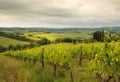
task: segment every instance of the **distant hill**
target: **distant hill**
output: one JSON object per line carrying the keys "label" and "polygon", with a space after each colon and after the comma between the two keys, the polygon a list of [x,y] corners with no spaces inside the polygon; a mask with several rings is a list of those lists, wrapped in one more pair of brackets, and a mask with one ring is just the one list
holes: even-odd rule
{"label": "distant hill", "polygon": [[120,27],[101,27],[102,30],[107,30],[112,32],[110,33],[116,33],[120,31]]}
{"label": "distant hill", "polygon": [[103,27],[100,29],[109,30],[113,30],[117,31],[120,30],[120,27]]}
{"label": "distant hill", "polygon": [[115,32],[119,31],[120,29],[119,25],[118,27],[112,27],[112,30],[111,27],[107,27],[95,28],[90,27],[92,28],[54,28],[40,27],[27,27],[23,28],[17,27],[0,27],[0,30],[5,30],[18,31],[41,31],[54,32],[64,32],[73,31],[84,30],[82,31],[89,30],[111,30]]}

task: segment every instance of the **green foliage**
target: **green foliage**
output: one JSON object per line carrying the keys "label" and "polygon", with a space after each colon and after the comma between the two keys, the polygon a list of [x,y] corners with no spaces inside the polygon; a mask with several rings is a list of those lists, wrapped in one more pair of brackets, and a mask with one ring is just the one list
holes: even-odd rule
{"label": "green foliage", "polygon": [[[87,76],[88,73],[88,76],[86,77],[91,77],[89,74],[94,74],[92,76],[95,74],[96,76],[102,80],[111,80],[111,77],[116,79],[116,78],[120,76],[120,70],[119,72],[120,64],[120,43],[111,43],[107,44],[101,43],[92,43],[86,44],[88,43],[76,44],[61,43],[59,44],[52,44],[43,46],[36,48],[29,49],[16,51],[8,51],[4,53],[3,54],[8,56],[22,60],[29,59],[33,61],[35,60],[37,61],[41,61],[42,53],[44,57],[45,68],[46,66],[47,65],[52,64],[52,65],[54,64],[61,67],[70,67],[74,71],[78,70],[78,72],[84,65],[84,74],[85,72]],[[78,68],[76,64],[77,62],[77,65],[79,60],[76,58],[79,57],[80,53],[80,48],[82,45],[82,59],[83,57],[82,66],[78,69]],[[64,73],[62,71],[58,71],[58,75],[57,76],[62,78],[63,75],[64,77]],[[89,72],[87,73],[87,69],[89,69]],[[44,53],[42,50],[44,47]],[[47,78],[49,79],[48,76]],[[37,82],[37,77],[36,80]],[[89,63],[89,67],[88,65]],[[40,78],[39,76],[38,78]],[[40,81],[39,79],[38,81]]]}
{"label": "green foliage", "polygon": [[120,39],[120,33],[116,33],[118,34],[111,35],[113,36],[111,37],[113,41],[119,41]]}
{"label": "green foliage", "polygon": [[50,44],[52,42],[46,38],[42,38],[41,40],[37,41],[38,46],[39,45],[43,45]]}
{"label": "green foliage", "polygon": [[100,76],[97,78],[101,78],[99,79],[103,80],[107,81],[108,79],[108,81],[117,76],[119,76],[120,72],[119,70],[120,68],[120,53],[119,55],[120,51],[120,47],[116,44],[114,43],[115,44],[110,43],[112,44],[105,44],[105,46],[100,49],[99,53],[96,53],[95,55],[95,59],[91,60],[90,64],[90,68],[92,72]]}
{"label": "green foliage", "polygon": [[105,35],[104,40],[106,42],[111,42],[112,40],[112,39],[109,35]]}
{"label": "green foliage", "polygon": [[76,43],[80,40],[79,39],[67,38],[59,38],[55,40],[54,39],[54,43]]}
{"label": "green foliage", "polygon": [[93,39],[99,41],[104,41],[104,30],[100,31],[95,31],[93,34]]}

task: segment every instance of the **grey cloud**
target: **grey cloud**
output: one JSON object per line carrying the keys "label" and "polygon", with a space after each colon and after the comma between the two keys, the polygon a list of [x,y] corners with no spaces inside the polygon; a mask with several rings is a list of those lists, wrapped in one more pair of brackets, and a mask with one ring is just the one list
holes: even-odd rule
{"label": "grey cloud", "polygon": [[23,9],[26,7],[25,4],[20,3],[14,0],[0,0],[0,10],[9,11],[10,13],[11,10],[15,10],[20,9],[18,10]]}
{"label": "grey cloud", "polygon": [[[74,17],[75,16],[70,10],[57,8],[47,8],[46,10],[36,11],[35,10],[36,13],[34,14],[40,15],[52,17]],[[34,12],[33,11],[33,13],[34,13]]]}
{"label": "grey cloud", "polygon": [[69,9],[57,8],[56,8],[53,6],[48,6],[48,4],[46,3],[49,3],[44,1],[50,1],[50,0],[41,1],[43,0],[41,0],[39,2],[39,4],[34,2],[33,0],[34,3],[31,2],[30,4],[28,0],[26,3],[22,3],[17,0],[10,0],[12,1],[6,0],[0,0],[0,13],[4,13],[8,14],[19,15],[17,16],[22,15],[22,16],[25,15],[31,16],[29,15],[34,16],[41,16],[56,17],[69,17],[73,16],[73,15],[72,11],[71,13]]}
{"label": "grey cloud", "polygon": [[[44,24],[53,25],[58,25],[83,26],[92,26],[92,25],[96,26],[100,26],[105,24],[118,25],[119,25],[120,18],[119,20],[120,12],[120,0],[22,0],[0,0],[0,15],[1,13],[0,17],[2,17],[0,25],[5,25],[2,23],[6,23],[6,19],[7,21],[11,21],[13,18],[13,22],[8,23],[10,26],[10,23],[13,24],[17,25],[19,23],[26,23],[26,25],[33,22],[38,25],[42,23]],[[9,16],[8,18],[4,16]],[[18,22],[15,22],[16,21]],[[115,21],[117,22],[114,22]]]}

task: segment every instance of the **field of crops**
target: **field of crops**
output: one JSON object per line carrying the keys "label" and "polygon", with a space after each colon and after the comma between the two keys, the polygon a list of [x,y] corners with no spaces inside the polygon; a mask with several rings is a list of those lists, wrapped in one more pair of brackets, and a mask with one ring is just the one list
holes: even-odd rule
{"label": "field of crops", "polygon": [[0,37],[0,45],[5,46],[3,47],[7,47],[12,44],[13,45],[15,45],[20,44],[18,45],[30,44],[27,42],[21,41],[9,38],[1,36]]}
{"label": "field of crops", "polygon": [[[119,82],[120,78],[120,43],[116,43],[112,42],[114,43],[92,43],[86,44],[88,43],[78,44],[52,44],[44,46],[42,46],[38,48],[34,48],[25,50],[15,51],[8,51],[4,53],[3,54],[8,56],[19,60],[23,60],[24,62],[28,62],[28,63],[32,62],[36,63],[37,62],[41,62],[41,65],[43,69],[47,66],[45,65],[49,65],[53,66],[53,71],[54,69],[53,75],[56,76],[57,72],[56,73],[56,69],[65,69],[66,71],[70,71],[70,74],[71,82],[79,82],[82,78],[82,82],[85,82],[85,79],[91,79],[92,82],[102,82],[100,81],[107,82],[112,82],[113,80],[117,82]],[[78,71],[78,74],[79,76],[76,75],[76,71]],[[80,77],[81,75],[81,79]]]}

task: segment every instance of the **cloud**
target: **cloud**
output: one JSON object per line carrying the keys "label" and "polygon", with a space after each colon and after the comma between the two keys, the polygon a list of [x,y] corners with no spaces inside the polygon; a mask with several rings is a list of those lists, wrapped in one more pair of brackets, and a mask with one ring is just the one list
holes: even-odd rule
{"label": "cloud", "polygon": [[98,27],[106,25],[116,25],[116,26],[120,25],[119,23],[120,19],[119,20],[120,14],[120,1],[118,0],[26,0],[22,1],[18,0],[0,0],[0,26],[38,26],[57,27],[79,27],[91,27],[93,26]]}

